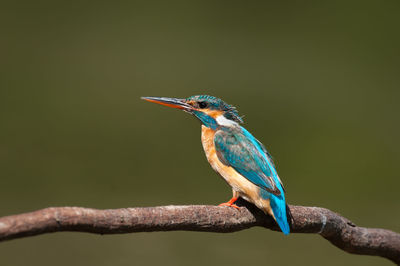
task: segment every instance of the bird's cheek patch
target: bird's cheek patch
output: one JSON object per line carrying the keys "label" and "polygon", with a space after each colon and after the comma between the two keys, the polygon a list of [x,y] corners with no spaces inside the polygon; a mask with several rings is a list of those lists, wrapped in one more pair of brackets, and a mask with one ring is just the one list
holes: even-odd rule
{"label": "bird's cheek patch", "polygon": [[223,111],[217,110],[204,110],[203,112],[212,117],[215,119],[220,116],[223,115]]}

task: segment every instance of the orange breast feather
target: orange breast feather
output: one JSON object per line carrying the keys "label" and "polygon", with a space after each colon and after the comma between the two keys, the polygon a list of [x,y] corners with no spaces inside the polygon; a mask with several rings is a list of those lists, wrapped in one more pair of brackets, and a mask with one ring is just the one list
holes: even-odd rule
{"label": "orange breast feather", "polygon": [[208,161],[211,165],[214,170],[221,175],[226,182],[232,187],[233,191],[237,192],[241,197],[254,204],[265,212],[269,214],[274,217],[269,202],[269,200],[263,199],[259,196],[259,187],[255,185],[248,180],[240,174],[233,168],[222,163],[218,158],[215,147],[214,140],[215,130],[214,130],[203,125],[202,128],[202,134],[201,138],[204,150]]}

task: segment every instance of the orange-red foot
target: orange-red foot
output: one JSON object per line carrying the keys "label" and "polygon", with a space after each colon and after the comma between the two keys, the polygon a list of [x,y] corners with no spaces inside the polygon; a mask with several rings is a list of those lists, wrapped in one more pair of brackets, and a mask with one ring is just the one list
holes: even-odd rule
{"label": "orange-red foot", "polygon": [[232,197],[232,199],[231,199],[227,202],[219,204],[218,206],[223,206],[232,207],[237,209],[241,209],[236,205],[233,203],[239,198],[237,197]]}

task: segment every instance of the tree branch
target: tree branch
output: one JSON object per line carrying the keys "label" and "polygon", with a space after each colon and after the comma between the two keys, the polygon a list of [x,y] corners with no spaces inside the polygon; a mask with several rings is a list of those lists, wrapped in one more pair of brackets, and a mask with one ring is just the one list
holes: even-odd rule
{"label": "tree branch", "polygon": [[[239,201],[240,205],[246,207],[239,210],[233,208],[201,205],[149,207],[145,208],[130,208],[103,210],[75,207],[60,207],[48,208],[28,213],[4,217],[0,218],[0,241],[53,232],[68,231],[86,232],[100,234],[113,234],[137,232],[170,231],[176,230],[214,232],[225,233],[238,231],[257,226],[268,228],[276,231],[280,231],[274,220],[247,202]],[[384,257],[400,265],[400,234],[385,229],[365,228],[357,226],[347,219],[325,208],[296,206],[289,206],[293,216],[291,227],[291,233],[314,233],[319,234],[336,246],[350,253],[368,255],[372,255]]]}

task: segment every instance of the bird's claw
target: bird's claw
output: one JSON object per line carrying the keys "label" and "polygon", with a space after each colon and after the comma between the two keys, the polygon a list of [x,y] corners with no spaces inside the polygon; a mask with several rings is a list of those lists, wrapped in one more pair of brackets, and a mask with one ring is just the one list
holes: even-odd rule
{"label": "bird's claw", "polygon": [[219,206],[223,206],[232,207],[237,209],[241,209],[236,205],[233,203],[239,198],[237,197],[233,196],[235,197],[233,197],[227,202],[219,204]]}
{"label": "bird's claw", "polygon": [[232,203],[228,202],[224,203],[222,203],[217,206],[224,206],[231,207],[235,208],[239,210],[241,208],[236,205]]}

